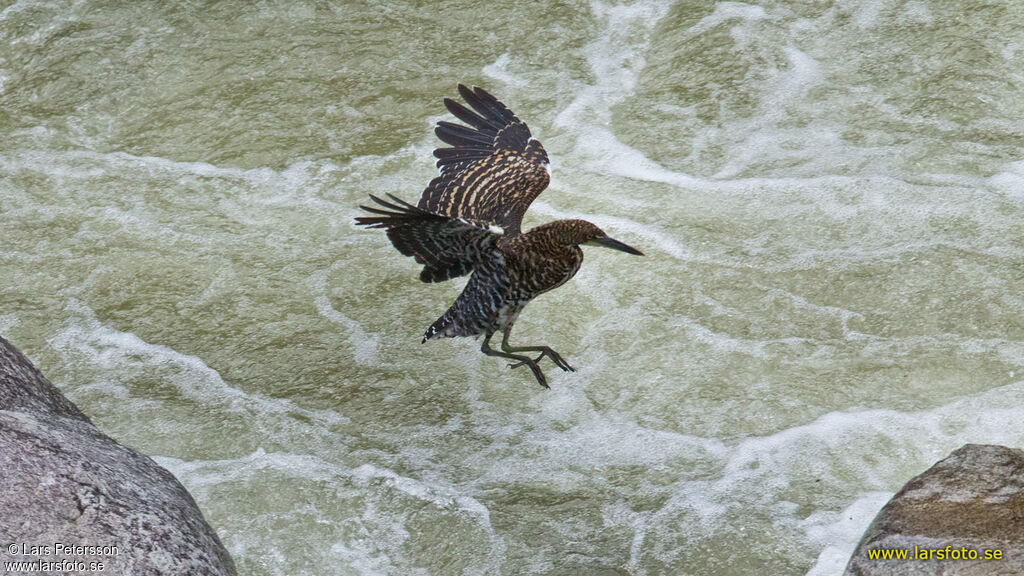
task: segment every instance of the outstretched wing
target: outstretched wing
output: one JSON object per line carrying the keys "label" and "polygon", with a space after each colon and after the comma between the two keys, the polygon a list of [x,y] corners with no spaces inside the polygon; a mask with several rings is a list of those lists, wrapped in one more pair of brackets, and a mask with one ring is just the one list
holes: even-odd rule
{"label": "outstretched wing", "polygon": [[440,173],[424,191],[418,206],[435,213],[495,223],[501,226],[509,237],[519,234],[522,218],[530,204],[546,187],[550,180],[547,154],[540,142],[533,138],[526,124],[496,98],[481,88],[470,89],[460,83],[457,90],[472,110],[446,97],[444,102],[449,111],[469,126],[443,121],[438,122],[435,132],[440,139],[454,147],[435,149]]}
{"label": "outstretched wing", "polygon": [[478,262],[495,254],[497,242],[501,235],[501,230],[484,222],[442,215],[415,207],[389,194],[391,203],[371,195],[373,201],[384,208],[361,206],[365,211],[378,215],[355,218],[358,224],[372,228],[385,228],[392,243],[403,255],[413,256],[416,262],[425,265],[419,277],[424,282],[439,282],[469,273]]}

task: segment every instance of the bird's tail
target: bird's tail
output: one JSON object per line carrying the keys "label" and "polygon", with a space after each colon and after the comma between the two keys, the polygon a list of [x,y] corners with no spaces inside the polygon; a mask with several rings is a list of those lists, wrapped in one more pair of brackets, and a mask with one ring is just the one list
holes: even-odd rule
{"label": "bird's tail", "polygon": [[422,341],[437,338],[472,336],[484,333],[493,323],[503,300],[503,295],[507,288],[507,278],[503,276],[489,276],[484,278],[474,273],[464,290],[447,311],[426,330]]}
{"label": "bird's tail", "polygon": [[455,315],[450,308],[446,313],[435,321],[425,332],[422,342],[424,343],[428,340],[436,338],[452,337],[455,336],[452,329],[454,324],[454,319]]}

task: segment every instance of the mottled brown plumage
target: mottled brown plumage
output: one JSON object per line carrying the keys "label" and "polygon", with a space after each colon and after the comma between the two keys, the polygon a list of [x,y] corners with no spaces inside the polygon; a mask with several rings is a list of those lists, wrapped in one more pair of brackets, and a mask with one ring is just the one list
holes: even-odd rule
{"label": "mottled brown plumage", "polygon": [[[532,137],[528,127],[498,100],[481,88],[470,89],[460,84],[457,90],[471,108],[446,98],[444,102],[449,111],[469,126],[440,121],[435,134],[453,147],[434,150],[440,175],[431,181],[416,207],[389,194],[390,202],[371,195],[377,206],[361,208],[374,215],[356,218],[358,224],[373,228],[384,228],[396,249],[424,266],[420,276],[423,282],[437,282],[472,273],[466,287],[446,313],[427,329],[422,341],[440,337],[486,335],[480,350],[486,354],[513,360],[510,367],[529,366],[539,383],[547,388],[546,378],[537,363],[546,355],[562,370],[574,370],[558,353],[546,346],[513,347],[507,342],[512,326],[524,306],[536,296],[562,285],[577,273],[584,257],[580,244],[599,245],[638,255],[642,252],[610,238],[594,224],[581,220],[558,220],[521,233],[521,220],[528,207],[549,183],[548,156],[541,143]],[[503,332],[501,351],[490,349],[489,341],[497,331]],[[521,353],[538,352],[536,358]]]}

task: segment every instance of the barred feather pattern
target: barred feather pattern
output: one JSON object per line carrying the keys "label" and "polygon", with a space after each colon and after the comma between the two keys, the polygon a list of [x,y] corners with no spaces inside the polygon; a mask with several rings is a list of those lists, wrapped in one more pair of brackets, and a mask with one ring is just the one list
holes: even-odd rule
{"label": "barred feather pattern", "polygon": [[480,88],[470,89],[460,83],[459,93],[472,109],[450,99],[445,99],[446,108],[469,126],[444,121],[438,122],[435,132],[441,140],[454,147],[434,150],[440,175],[432,180],[423,193],[417,206],[435,213],[497,223],[510,237],[521,233],[522,218],[531,203],[549,185],[548,156],[541,143],[532,137],[528,126],[492,95]]}
{"label": "barred feather pattern", "polygon": [[473,273],[465,288],[449,309],[428,328],[423,337],[423,342],[435,338],[469,336],[485,333],[493,333],[498,327],[498,322],[503,310],[508,307],[508,296],[510,288],[510,278],[507,272],[503,255],[499,254],[494,259],[481,263]]}
{"label": "barred feather pattern", "polygon": [[403,255],[414,257],[416,262],[424,265],[419,278],[424,282],[439,282],[470,273],[478,263],[493,259],[498,255],[497,242],[501,235],[501,229],[484,222],[443,216],[413,206],[389,194],[392,201],[388,202],[371,195],[371,199],[383,208],[362,206],[363,209],[377,215],[356,218],[357,223],[370,228],[385,228],[392,243]]}
{"label": "barred feather pattern", "polygon": [[[437,282],[470,273],[468,283],[453,304],[424,333],[423,342],[436,338],[486,335],[481,352],[514,361],[510,366],[528,365],[539,383],[547,388],[546,379],[538,364],[545,356],[564,371],[575,369],[548,346],[507,347],[510,330],[525,306],[541,294],[561,286],[577,273],[583,262],[582,244],[593,244],[640,256],[639,250],[607,236],[598,226],[580,219],[558,220],[522,233],[521,224],[525,211],[550,182],[547,153],[525,124],[503,104],[482,88],[470,89],[460,84],[457,89],[467,105],[445,98],[445,106],[462,124],[440,120],[434,133],[451,147],[434,150],[440,173],[423,192],[416,206],[389,195],[390,202],[371,195],[376,207],[361,207],[371,215],[356,217],[358,225],[384,229],[395,248],[424,266],[419,277],[425,282]],[[501,352],[489,347],[490,338],[500,330],[504,333]],[[535,358],[522,352],[540,352]]]}
{"label": "barred feather pattern", "polygon": [[572,242],[575,237],[566,228],[582,221],[560,221],[538,227],[520,236],[503,238],[498,244],[500,256],[479,264],[466,287],[452,306],[425,333],[423,341],[434,338],[492,334],[512,326],[525,306],[539,295],[562,285],[577,273],[583,261],[583,251]]}

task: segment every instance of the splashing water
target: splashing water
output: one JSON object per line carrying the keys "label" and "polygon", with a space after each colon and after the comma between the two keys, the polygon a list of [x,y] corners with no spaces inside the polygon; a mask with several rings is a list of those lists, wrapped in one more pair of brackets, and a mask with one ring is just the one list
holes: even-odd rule
{"label": "splashing water", "polygon": [[[172,6],[21,0],[0,7],[0,122],[1,332],[24,350],[100,427],[125,444],[154,456],[190,489],[245,574],[839,574],[862,531],[887,498],[912,476],[966,441],[1021,445],[1024,348],[1024,137],[1020,132],[1024,11],[1011,1],[976,6],[917,0],[819,2],[449,3],[436,5],[209,2]],[[478,352],[472,339],[419,343],[420,334],[456,297],[462,284],[426,285],[381,234],[357,229],[351,221],[369,192],[414,200],[434,174],[430,128],[459,81],[487,87],[524,119],[552,156],[553,182],[526,216],[525,228],[561,217],[585,217],[648,255],[640,261],[593,249],[575,280],[529,305],[517,324],[517,341],[552,345],[580,371],[550,371],[551,392]]]}

